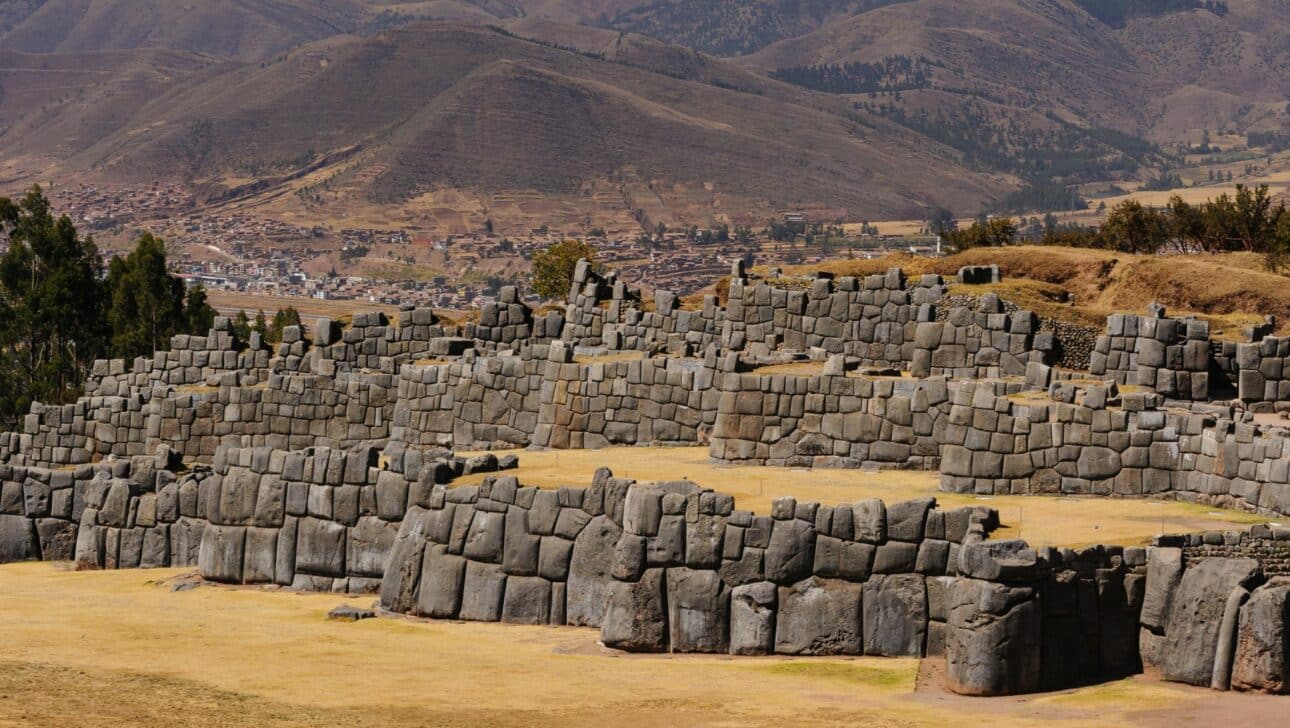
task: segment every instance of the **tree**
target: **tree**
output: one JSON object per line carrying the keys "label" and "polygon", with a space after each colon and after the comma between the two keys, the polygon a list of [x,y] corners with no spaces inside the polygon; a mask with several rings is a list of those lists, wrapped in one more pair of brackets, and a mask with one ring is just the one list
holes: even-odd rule
{"label": "tree", "polygon": [[562,299],[568,294],[573,278],[575,267],[580,259],[585,259],[594,265],[595,248],[579,240],[573,239],[566,239],[544,250],[535,252],[532,261],[532,280],[533,290],[540,296],[547,299]]}
{"label": "tree", "polygon": [[949,209],[942,207],[937,207],[930,212],[928,216],[928,228],[931,234],[936,235],[946,236],[955,230],[957,226],[953,214]]}
{"label": "tree", "polygon": [[288,308],[278,310],[275,314],[268,333],[268,340],[274,343],[281,342],[284,329],[290,326],[296,326],[300,327],[303,335],[305,329],[298,310],[291,306],[286,307]]}
{"label": "tree", "polygon": [[1265,254],[1268,269],[1273,272],[1282,273],[1290,262],[1290,212],[1282,206],[1279,212],[1275,235]]}
{"label": "tree", "polygon": [[189,289],[186,297],[184,317],[187,323],[187,329],[190,334],[202,334],[209,331],[214,326],[215,310],[209,305],[206,292],[203,286],[199,283]]}
{"label": "tree", "polygon": [[1121,252],[1130,253],[1154,253],[1168,240],[1170,232],[1166,219],[1161,213],[1153,208],[1145,207],[1134,198],[1122,202],[1113,207],[1099,233],[1100,246]]}
{"label": "tree", "polygon": [[955,246],[959,251],[977,247],[1000,247],[1012,244],[1015,240],[1017,235],[1017,228],[1011,217],[998,217],[984,220],[978,219],[968,228],[948,231],[946,235],[949,243]]}
{"label": "tree", "polygon": [[125,358],[146,355],[164,348],[172,335],[188,329],[184,298],[185,290],[183,281],[169,273],[166,266],[166,255],[162,241],[146,232],[137,241],[134,249],[125,259],[115,255],[109,264],[108,285],[110,304],[108,317],[112,332],[111,350],[114,356]]}
{"label": "tree", "polygon": [[9,248],[0,258],[0,421],[11,427],[33,402],[62,403],[75,398],[92,362],[103,354],[107,344],[101,262],[92,238],[81,239],[67,216],[55,218],[40,187],[32,187],[16,205],[9,198],[0,198],[0,233],[8,238]]}
{"label": "tree", "polygon": [[265,314],[263,310],[258,310],[255,318],[251,326],[251,332],[260,334],[262,341],[268,342],[269,328],[266,319]]}
{"label": "tree", "polygon": [[234,334],[240,341],[246,341],[250,338],[251,329],[250,320],[245,310],[239,310],[232,322],[232,326]]}

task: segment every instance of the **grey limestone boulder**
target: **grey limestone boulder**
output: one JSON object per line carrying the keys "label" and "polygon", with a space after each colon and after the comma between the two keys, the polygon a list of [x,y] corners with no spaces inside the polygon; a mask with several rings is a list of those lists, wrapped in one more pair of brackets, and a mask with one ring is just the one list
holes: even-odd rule
{"label": "grey limestone boulder", "polygon": [[793,584],[810,575],[814,564],[814,551],[816,532],[812,525],[800,520],[775,520],[768,547],[764,556],[766,578],[781,584]]}
{"label": "grey limestone boulder", "polygon": [[958,552],[957,572],[962,576],[990,581],[1024,582],[1034,578],[1037,574],[1040,566],[1035,552],[1025,541],[1015,540],[971,542],[962,545]]}
{"label": "grey limestone boulder", "polygon": [[762,581],[735,587],[731,592],[730,611],[730,653],[738,655],[763,655],[773,653],[775,645],[775,636],[777,589],[774,583]]}
{"label": "grey limestone boulder", "polygon": [[501,616],[501,621],[514,623],[536,625],[548,624],[550,620],[552,591],[550,582],[543,578],[530,576],[507,576]]}
{"label": "grey limestone boulder", "polygon": [[607,515],[595,516],[582,530],[574,542],[569,565],[567,588],[567,620],[570,625],[587,626],[600,626],[611,591],[611,579],[615,558],[615,547],[623,532]]}
{"label": "grey limestone boulder", "polygon": [[40,558],[40,548],[37,538],[37,533],[32,520],[20,515],[0,515],[0,563],[6,563]]}
{"label": "grey limestone boulder", "polygon": [[921,575],[904,574],[900,575],[875,576],[863,585],[863,638],[865,655],[923,657],[928,624],[928,608],[927,591],[924,579]]}
{"label": "grey limestone boulder", "polygon": [[633,582],[613,581],[610,587],[601,625],[601,642],[609,647],[630,652],[663,652],[668,646],[667,606],[664,591],[665,574],[663,569],[654,568],[646,570],[639,581]]}
{"label": "grey limestone boulder", "polygon": [[891,504],[886,509],[886,535],[887,539],[909,542],[919,542],[923,537],[927,514],[935,505],[936,501],[932,497]]}
{"label": "grey limestone boulder", "polygon": [[298,524],[296,559],[297,571],[307,574],[319,576],[340,577],[345,575],[346,538],[347,534],[345,527],[338,523],[314,518],[301,518]]}
{"label": "grey limestone boulder", "polygon": [[466,563],[465,559],[456,555],[449,554],[445,546],[440,544],[434,544],[427,547],[421,560],[421,570],[416,591],[415,615],[439,618],[456,618],[461,603],[462,589]]}
{"label": "grey limestone boulder", "polygon": [[1208,558],[1186,569],[1173,597],[1160,658],[1163,676],[1169,680],[1204,686],[1211,685],[1223,614],[1232,591],[1250,582],[1260,571],[1256,560],[1245,558]]}
{"label": "grey limestone boulder", "polygon": [[240,583],[242,579],[242,571],[246,529],[238,526],[228,526],[208,525],[202,536],[198,559],[198,567],[203,578],[213,581],[229,583]]}
{"label": "grey limestone boulder", "polygon": [[856,541],[872,544],[881,544],[887,540],[887,512],[884,502],[879,499],[870,499],[853,504],[852,508],[854,537]]}
{"label": "grey limestone boulder", "polygon": [[1079,477],[1090,480],[1100,480],[1113,477],[1121,471],[1121,463],[1119,454],[1109,448],[1103,447],[1083,447],[1076,463]]}
{"label": "grey limestone boulder", "polygon": [[790,586],[780,588],[778,595],[779,607],[775,628],[775,652],[779,654],[800,655],[817,655],[860,654],[862,650],[862,585],[845,581],[810,577]]}
{"label": "grey limestone boulder", "polygon": [[1234,662],[1231,678],[1231,687],[1238,690],[1259,691],[1277,694],[1290,694],[1290,579],[1279,578],[1254,591],[1250,599],[1241,610]]}
{"label": "grey limestone boulder", "polygon": [[1174,593],[1183,575],[1183,553],[1181,548],[1165,547],[1152,547],[1148,554],[1147,572],[1144,595],[1140,615],[1140,623],[1154,632],[1161,634],[1166,626]]}
{"label": "grey limestone boulder", "polygon": [[400,613],[411,613],[415,600],[415,595],[420,579],[422,557],[425,545],[425,520],[429,512],[414,506],[408,513],[395,538],[384,567],[380,597],[380,605],[387,610]]}
{"label": "grey limestone boulder", "polygon": [[1034,590],[1026,587],[1011,587],[978,579],[958,578],[948,593],[949,610],[945,646],[948,683],[953,692],[965,695],[982,696],[1012,695],[1034,691],[1039,686],[1041,669],[1041,614]]}
{"label": "grey limestone boulder", "polygon": [[666,586],[670,649],[676,652],[723,653],[728,651],[729,592],[716,571],[683,568],[667,569]]}
{"label": "grey limestone boulder", "polygon": [[467,560],[463,585],[459,617],[464,620],[493,622],[501,619],[507,576],[498,565]]}

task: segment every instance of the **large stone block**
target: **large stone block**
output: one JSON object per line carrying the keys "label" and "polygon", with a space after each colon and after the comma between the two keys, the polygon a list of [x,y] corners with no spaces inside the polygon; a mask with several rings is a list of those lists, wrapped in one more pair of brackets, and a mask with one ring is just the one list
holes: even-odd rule
{"label": "large stone block", "polygon": [[246,530],[243,569],[241,581],[247,584],[267,584],[274,583],[277,557],[277,541],[279,537],[279,529],[251,527]]}
{"label": "large stone block", "polygon": [[865,583],[863,591],[863,638],[865,655],[922,657],[925,651],[928,617],[927,592],[923,577],[919,575],[891,575],[874,577]]}
{"label": "large stone block", "polygon": [[887,513],[885,505],[880,499],[870,499],[853,504],[852,508],[854,537],[856,541],[872,544],[883,544],[887,539]]}
{"label": "large stone block", "polygon": [[244,553],[246,528],[238,526],[207,525],[201,539],[198,560],[198,566],[202,577],[208,580],[229,583],[241,583]]}
{"label": "large stone block", "polygon": [[1090,480],[1100,480],[1113,477],[1121,471],[1120,457],[1115,451],[1105,447],[1083,447],[1076,463],[1079,477]]}
{"label": "large stone block", "polygon": [[735,587],[731,592],[730,613],[730,653],[738,655],[761,655],[770,654],[774,651],[777,595],[777,588],[774,583],[762,581]]}
{"label": "large stone block", "polygon": [[551,605],[551,582],[539,577],[527,576],[507,576],[501,618],[505,622],[535,625],[541,625],[550,623]]}
{"label": "large stone block", "polygon": [[439,544],[433,544],[425,548],[421,563],[421,571],[416,595],[415,610],[416,615],[438,618],[456,618],[460,607],[466,560],[460,556],[448,553],[446,546]]}
{"label": "large stone block", "polygon": [[860,654],[863,648],[861,619],[862,609],[862,585],[844,581],[811,577],[789,586],[780,588],[778,593],[779,609],[776,620],[775,652],[779,654],[812,655]]}
{"label": "large stone block", "polygon": [[469,560],[493,563],[501,563],[505,532],[505,514],[497,512],[476,511],[468,531],[463,548],[463,553]]}
{"label": "large stone block", "polygon": [[981,696],[1011,695],[1034,691],[1040,684],[1041,662],[1041,614],[1034,590],[1023,587],[1008,587],[1001,584],[966,578],[955,580],[949,594],[949,613],[945,645],[948,683],[951,689],[958,694]]}
{"label": "large stone block", "polygon": [[683,568],[667,569],[666,588],[670,649],[675,652],[723,653],[728,651],[729,593],[716,571]]}
{"label": "large stone block", "polygon": [[296,571],[310,575],[332,577],[341,577],[345,575],[346,541],[346,528],[335,522],[306,517],[298,520],[296,558]]}
{"label": "large stone block", "polygon": [[398,525],[373,516],[364,516],[359,518],[356,526],[350,530],[347,542],[346,568],[349,575],[373,578],[380,578],[384,575],[387,563],[398,532]]}
{"label": "large stone block", "polygon": [[1230,687],[1238,690],[1259,691],[1277,694],[1290,694],[1290,579],[1279,578],[1256,590],[1241,611]]}
{"label": "large stone block", "polygon": [[574,543],[567,584],[567,621],[569,625],[586,626],[600,626],[612,591],[611,576],[614,564],[615,547],[623,531],[607,515],[595,516],[580,533]]}
{"label": "large stone block", "polygon": [[919,542],[923,537],[924,530],[927,514],[934,506],[936,501],[932,498],[925,498],[892,504],[886,508],[887,539],[909,542]]}
{"label": "large stone block", "polygon": [[387,610],[400,613],[409,613],[413,609],[421,572],[421,562],[426,542],[425,532],[427,516],[430,512],[418,507],[412,507],[400,527],[391,547],[382,578],[380,605]]}
{"label": "large stone block", "polygon": [[495,622],[501,619],[507,577],[499,565],[467,561],[465,571],[459,615],[462,620]]}
{"label": "large stone block", "polygon": [[1174,593],[1183,575],[1183,553],[1181,548],[1161,547],[1154,547],[1149,550],[1144,594],[1140,615],[1141,624],[1156,633],[1162,633],[1166,626]]}
{"label": "large stone block", "polygon": [[601,642],[608,647],[633,652],[663,652],[668,646],[667,606],[664,592],[665,570],[656,568],[646,570],[638,582],[613,581],[610,587],[601,625]]}
{"label": "large stone block", "polygon": [[781,584],[795,584],[811,574],[814,562],[814,549],[816,533],[813,525],[797,519],[775,521],[769,544],[764,557],[766,578]]}
{"label": "large stone block", "polygon": [[1211,685],[1222,619],[1229,597],[1233,590],[1248,584],[1259,572],[1258,563],[1251,558],[1208,558],[1185,570],[1172,600],[1161,657],[1163,675],[1166,679],[1203,686]]}
{"label": "large stone block", "polygon": [[6,563],[40,558],[40,547],[34,521],[20,515],[5,514],[0,516],[0,563]]}

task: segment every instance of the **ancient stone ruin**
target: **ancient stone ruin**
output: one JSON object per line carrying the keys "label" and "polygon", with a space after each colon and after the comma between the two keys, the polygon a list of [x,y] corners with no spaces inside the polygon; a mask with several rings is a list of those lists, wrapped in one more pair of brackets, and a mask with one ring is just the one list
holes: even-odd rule
{"label": "ancient stone ruin", "polygon": [[[383,611],[436,618],[599,627],[603,644],[627,651],[805,655],[887,655],[944,658],[951,689],[967,695],[1004,695],[1072,686],[1155,668],[1167,679],[1222,689],[1290,693],[1290,527],[1289,431],[1264,415],[1290,409],[1287,343],[1260,326],[1245,343],[1211,341],[1203,322],[1171,318],[1158,306],[1144,316],[1116,314],[1101,333],[1045,319],[991,295],[953,295],[939,276],[755,280],[736,264],[726,294],[689,307],[664,290],[652,297],[580,263],[564,311],[535,314],[510,287],[464,326],[421,309],[288,329],[276,351],[237,339],[225,318],[206,337],[180,336],[152,357],[98,362],[76,403],[33,407],[20,432],[0,434],[0,560],[73,560],[80,569],[194,565],[208,581],[378,595]],[[734,498],[689,481],[643,483],[602,470],[585,486],[541,490],[515,477],[516,455],[457,457],[453,450],[661,445],[705,446],[713,461],[779,467],[937,469],[945,492],[1171,498],[1262,513],[1272,522],[1234,531],[1158,536],[1149,547],[1033,548],[1023,541],[990,539],[999,515],[989,508],[940,509],[933,499],[824,505],[781,496],[768,514],[740,510]],[[997,267],[963,271],[966,284],[998,281]]]}

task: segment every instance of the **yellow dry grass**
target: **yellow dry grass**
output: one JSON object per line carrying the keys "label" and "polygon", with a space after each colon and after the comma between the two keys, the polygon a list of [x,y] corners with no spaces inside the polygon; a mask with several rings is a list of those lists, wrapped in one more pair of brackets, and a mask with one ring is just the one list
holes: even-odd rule
{"label": "yellow dry grass", "polygon": [[[186,570],[74,572],[54,563],[0,565],[0,636],[0,726],[354,726],[744,725],[934,726],[985,721],[1001,726],[1089,726],[1165,723],[1171,711],[1242,709],[1243,723],[1271,725],[1278,717],[1277,702],[1162,684],[1146,678],[1068,693],[1074,699],[1035,701],[1029,697],[983,700],[955,696],[919,677],[918,660],[871,658],[732,658],[721,656],[631,656],[602,649],[594,629],[419,621],[392,617],[349,623],[328,621],[324,614],[339,602],[369,603],[372,599],[326,594],[295,594],[269,589],[207,587],[172,593],[168,581]],[[1161,712],[1140,722],[1142,696]]]}
{"label": "yellow dry grass", "polygon": [[807,275],[820,269],[840,276],[881,274],[891,267],[902,267],[910,277],[932,272],[951,277],[964,265],[999,264],[1005,279],[999,284],[979,286],[951,286],[952,292],[979,294],[992,291],[1022,307],[1059,320],[1101,328],[1108,314],[1118,311],[1144,312],[1151,302],[1165,303],[1171,315],[1196,316],[1210,321],[1213,334],[1220,338],[1236,338],[1242,326],[1258,321],[1266,314],[1276,314],[1281,321],[1290,321],[1290,278],[1265,271],[1262,257],[1252,253],[1146,256],[1076,248],[1033,246],[1014,246],[1005,248],[979,248],[938,259],[899,253],[868,260],[841,260],[790,269],[790,274]]}
{"label": "yellow dry grass", "polygon": [[[999,510],[1003,527],[995,533],[997,538],[1024,538],[1033,545],[1080,546],[1099,544],[1141,545],[1157,534],[1230,529],[1267,519],[1242,512],[1172,501],[1055,496],[980,496],[939,492],[939,474],[923,471],[820,470],[729,465],[712,462],[705,447],[619,447],[597,450],[519,451],[520,467],[514,472],[523,484],[549,488],[588,485],[597,468],[607,465],[616,475],[646,482],[689,478],[702,486],[734,495],[737,507],[769,514],[772,499],[785,495],[832,505],[877,497],[889,503],[932,496],[945,508],[982,504]],[[486,476],[479,474],[457,481],[464,484],[477,483]]]}
{"label": "yellow dry grass", "polygon": [[[270,316],[278,310],[293,307],[297,309],[303,317],[317,317],[322,316],[334,318],[351,315],[356,312],[369,312],[382,311],[392,317],[397,315],[398,307],[390,305],[357,300],[328,300],[291,296],[278,296],[263,294],[252,294],[221,291],[209,291],[208,298],[210,305],[225,314],[233,314],[244,309],[252,318],[260,309]],[[306,325],[313,323],[306,320]]]}
{"label": "yellow dry grass", "polygon": [[614,351],[598,355],[578,355],[574,357],[574,362],[582,364],[603,363],[607,363],[639,360],[645,358],[643,352],[637,351],[628,351]]}

